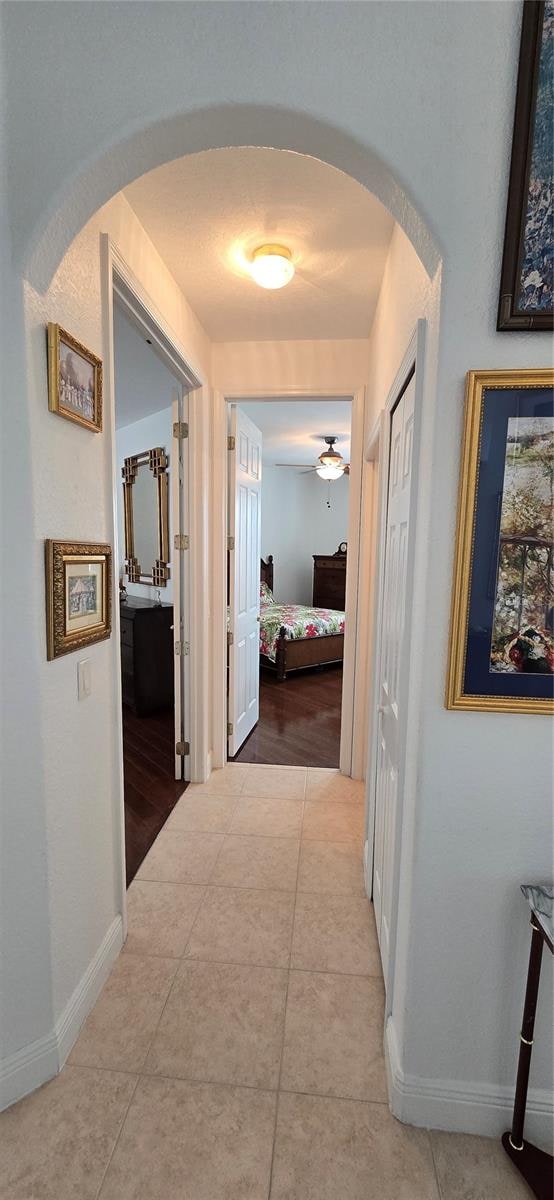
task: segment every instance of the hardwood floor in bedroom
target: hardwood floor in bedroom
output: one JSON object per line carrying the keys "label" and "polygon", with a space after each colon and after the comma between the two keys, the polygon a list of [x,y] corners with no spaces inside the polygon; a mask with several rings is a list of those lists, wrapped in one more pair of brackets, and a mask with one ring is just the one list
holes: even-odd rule
{"label": "hardwood floor in bedroom", "polygon": [[289,676],[284,683],[277,683],[275,674],[262,668],[260,682],[260,715],[258,723],[233,760],[237,762],[335,768],[339,767],[342,681],[342,666],[330,666],[304,670]]}
{"label": "hardwood floor in bedroom", "polygon": [[129,707],[123,705],[124,806],[127,886],[132,881],[142,862],[187,784],[174,778],[174,718],[173,709],[143,717],[136,717]]}

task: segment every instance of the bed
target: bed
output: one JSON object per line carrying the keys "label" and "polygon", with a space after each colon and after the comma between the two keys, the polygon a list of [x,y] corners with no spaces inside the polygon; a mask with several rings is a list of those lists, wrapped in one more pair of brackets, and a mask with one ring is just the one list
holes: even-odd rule
{"label": "bed", "polygon": [[269,554],[267,561],[261,558],[260,613],[260,664],[276,670],[278,682],[283,682],[289,672],[313,666],[343,661],[345,613],[337,610],[278,604],[273,599],[273,556]]}

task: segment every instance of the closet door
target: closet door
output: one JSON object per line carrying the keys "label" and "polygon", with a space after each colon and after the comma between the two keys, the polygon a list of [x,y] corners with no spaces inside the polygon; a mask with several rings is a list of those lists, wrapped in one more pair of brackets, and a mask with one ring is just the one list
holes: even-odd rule
{"label": "closet door", "polygon": [[402,751],[402,720],[408,657],[406,641],[407,573],[412,491],[412,465],[415,389],[415,377],[413,375],[392,414],[391,427],[381,634],[380,675],[378,682],[378,719],[374,865],[373,876],[373,900],[385,982],[388,976],[391,941],[391,919],[394,906],[395,863],[399,802],[399,779]]}
{"label": "closet door", "polygon": [[239,407],[233,406],[231,410],[231,435],[229,460],[229,635],[228,754],[234,756],[259,719],[259,647],[261,520],[262,433]]}

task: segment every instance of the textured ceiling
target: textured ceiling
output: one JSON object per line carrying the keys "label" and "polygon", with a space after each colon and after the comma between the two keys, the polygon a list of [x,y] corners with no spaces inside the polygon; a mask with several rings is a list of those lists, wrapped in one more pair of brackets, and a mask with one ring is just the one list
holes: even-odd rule
{"label": "textured ceiling", "polygon": [[317,458],[325,448],[323,437],[327,435],[336,435],[338,439],[336,447],[347,463],[350,458],[351,401],[341,398],[325,399],[312,400],[254,401],[240,401],[239,405],[262,432],[263,442],[263,460],[265,464],[315,465]]}
{"label": "textured ceiling", "polygon": [[[286,151],[247,148],[210,151],[181,158],[144,175],[124,190],[128,200],[212,341],[350,338],[368,336],[384,268],[393,220],[380,203],[354,180],[316,159]],[[264,291],[253,282],[246,267],[254,249],[267,241],[284,243],[291,249],[297,270],[293,281],[281,291]]]}

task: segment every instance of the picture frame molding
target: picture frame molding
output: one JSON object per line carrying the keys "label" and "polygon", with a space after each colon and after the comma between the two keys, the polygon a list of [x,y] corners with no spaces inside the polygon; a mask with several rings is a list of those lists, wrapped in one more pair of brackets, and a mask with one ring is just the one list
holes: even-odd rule
{"label": "picture frame molding", "polygon": [[544,14],[544,0],[523,0],[523,9],[511,156],[500,285],[497,331],[533,331],[554,329],[554,312],[524,314],[516,310],[515,302],[521,270],[525,222],[536,108],[541,42]]}
{"label": "picture frame molding", "polygon": [[[112,629],[112,552],[110,544],[61,541],[54,539],[45,539],[46,620],[47,642],[47,660],[51,661],[65,654],[80,650],[97,642],[110,638]],[[103,562],[103,606],[104,620],[94,626],[66,634],[65,629],[66,607],[65,565],[67,561]]]}
{"label": "picture frame molding", "polygon": [[488,388],[501,389],[554,387],[554,370],[547,368],[536,369],[472,370],[467,373],[464,431],[459,483],[456,533],[448,649],[448,664],[445,703],[447,709],[452,710],[554,714],[554,699],[482,695],[465,693],[464,688],[470,599],[477,506],[477,492],[483,412],[483,393]]}
{"label": "picture frame molding", "polygon": [[[48,373],[48,405],[50,411],[95,433],[101,433],[103,426],[103,367],[102,360],[57,323],[48,322],[47,329]],[[90,363],[94,370],[95,419],[91,421],[77,412],[73,412],[61,404],[59,394],[60,362],[60,342],[67,345],[81,357]]]}

